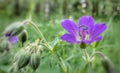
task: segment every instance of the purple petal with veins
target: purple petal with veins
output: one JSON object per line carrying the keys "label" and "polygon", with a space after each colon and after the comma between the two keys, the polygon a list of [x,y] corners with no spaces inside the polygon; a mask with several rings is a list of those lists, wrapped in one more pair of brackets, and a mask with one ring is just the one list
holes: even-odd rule
{"label": "purple petal with veins", "polygon": [[61,23],[63,27],[63,28],[70,33],[75,35],[76,34],[77,26],[73,21],[68,19],[64,19],[64,21],[63,19]]}
{"label": "purple petal with veins", "polygon": [[91,38],[93,39],[98,36],[104,31],[107,29],[107,25],[106,27],[105,23],[102,23],[94,25],[94,26],[93,30],[94,29],[92,33],[91,31]]}

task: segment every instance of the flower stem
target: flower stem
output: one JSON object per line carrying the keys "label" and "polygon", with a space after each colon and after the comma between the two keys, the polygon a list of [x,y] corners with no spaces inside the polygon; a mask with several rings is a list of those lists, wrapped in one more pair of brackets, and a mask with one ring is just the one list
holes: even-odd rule
{"label": "flower stem", "polygon": [[49,50],[50,50],[51,52],[52,48],[48,43],[39,29],[38,26],[34,25],[36,24],[31,21],[28,22],[33,26],[33,27],[40,37],[40,39],[42,39],[46,45]]}
{"label": "flower stem", "polygon": [[82,49],[83,54],[85,57],[88,64],[89,62],[89,56],[86,50],[87,49]]}

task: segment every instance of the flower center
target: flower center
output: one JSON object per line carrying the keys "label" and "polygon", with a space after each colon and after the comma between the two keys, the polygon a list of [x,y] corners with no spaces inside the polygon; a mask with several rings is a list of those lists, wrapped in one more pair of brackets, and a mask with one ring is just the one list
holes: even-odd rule
{"label": "flower center", "polygon": [[78,32],[79,36],[79,40],[85,40],[89,39],[88,28],[88,27],[84,25],[80,25],[82,26],[79,26],[79,31]]}

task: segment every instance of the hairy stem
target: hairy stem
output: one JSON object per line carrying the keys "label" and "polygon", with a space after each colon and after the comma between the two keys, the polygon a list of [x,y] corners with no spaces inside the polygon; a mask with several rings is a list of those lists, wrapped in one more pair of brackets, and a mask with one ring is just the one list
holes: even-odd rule
{"label": "hairy stem", "polygon": [[49,50],[50,50],[51,52],[52,48],[48,43],[43,35],[37,25],[34,25],[36,24],[31,21],[28,21],[28,24],[29,22],[38,34],[40,37],[40,39],[42,39],[46,45]]}
{"label": "hairy stem", "polygon": [[82,49],[83,54],[85,57],[88,64],[89,61],[89,56],[86,50],[87,49]]}

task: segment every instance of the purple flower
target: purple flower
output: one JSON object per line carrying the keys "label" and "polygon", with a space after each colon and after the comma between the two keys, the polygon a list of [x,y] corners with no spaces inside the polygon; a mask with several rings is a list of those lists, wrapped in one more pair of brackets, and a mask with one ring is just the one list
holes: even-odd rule
{"label": "purple flower", "polygon": [[16,44],[18,41],[18,36],[13,36],[12,37],[11,32],[7,32],[6,34],[5,32],[5,37],[7,37],[9,42],[12,44]]}
{"label": "purple flower", "polygon": [[77,26],[73,21],[68,19],[64,19],[61,24],[62,24],[62,26],[68,33],[63,35],[61,38],[63,40],[69,43],[78,43],[79,44],[83,42],[87,44],[89,44],[93,42],[98,41],[102,39],[102,36],[100,36],[101,33],[106,30],[107,26],[106,27],[105,23],[99,23],[95,24],[94,21],[94,19],[90,16],[83,16],[79,19],[78,24]]}

